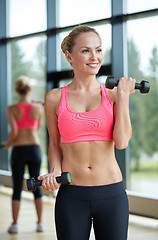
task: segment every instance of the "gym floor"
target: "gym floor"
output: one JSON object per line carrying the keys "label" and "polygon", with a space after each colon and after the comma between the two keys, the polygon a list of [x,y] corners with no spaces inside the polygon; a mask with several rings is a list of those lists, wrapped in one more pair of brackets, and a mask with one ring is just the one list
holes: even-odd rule
{"label": "gym floor", "polygon": [[[41,233],[36,233],[35,228],[36,230],[36,214],[33,201],[32,200],[33,198],[31,193],[23,192],[22,197],[21,208],[19,218],[19,234],[7,234],[7,230],[11,222],[11,189],[2,187],[0,189],[0,240],[41,240],[56,240],[54,220],[54,209],[55,199],[51,195],[48,197],[44,197],[44,207],[43,218],[45,226],[45,232]],[[150,219],[132,215],[130,215],[129,228],[128,240],[158,240],[158,220]],[[93,230],[91,234],[90,240],[95,240]]]}

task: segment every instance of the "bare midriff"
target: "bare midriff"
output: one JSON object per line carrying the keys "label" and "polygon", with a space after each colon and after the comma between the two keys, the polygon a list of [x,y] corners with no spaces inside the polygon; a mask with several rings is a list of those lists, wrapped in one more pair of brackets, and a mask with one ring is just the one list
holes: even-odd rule
{"label": "bare midriff", "polygon": [[37,134],[37,130],[35,129],[20,129],[19,128],[18,133],[15,140],[13,144],[13,146],[26,145],[39,145],[39,140]]}
{"label": "bare midriff", "polygon": [[93,186],[110,184],[122,181],[122,175],[119,167],[115,157],[114,149],[114,145],[113,141],[90,141],[88,142],[66,143],[62,143],[61,147],[63,152],[62,171],[65,172],[70,172],[73,185],[88,186]]}

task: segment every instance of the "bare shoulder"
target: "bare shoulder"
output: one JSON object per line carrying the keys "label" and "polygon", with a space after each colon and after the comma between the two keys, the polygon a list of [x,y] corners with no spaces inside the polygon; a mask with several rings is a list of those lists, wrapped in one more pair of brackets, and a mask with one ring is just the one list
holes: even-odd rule
{"label": "bare shoulder", "polygon": [[31,112],[31,114],[34,114],[32,116],[36,118],[38,114],[39,115],[42,115],[43,111],[43,104],[38,102],[35,102],[32,107]]}
{"label": "bare shoulder", "polygon": [[47,92],[47,93],[45,97],[45,104],[48,105],[48,104],[53,106],[57,106],[55,107],[59,106],[60,101],[61,97],[61,94],[62,88],[57,88],[53,89]]}
{"label": "bare shoulder", "polygon": [[8,118],[12,118],[13,119],[14,118],[15,119],[19,118],[17,117],[20,116],[20,110],[16,104],[12,104],[14,105],[9,105],[7,108],[7,114]]}
{"label": "bare shoulder", "polygon": [[38,101],[34,101],[36,102],[33,102],[33,106],[32,107],[40,110],[41,109],[43,108],[43,102],[41,101],[42,102]]}
{"label": "bare shoulder", "polygon": [[18,108],[16,104],[11,104],[13,105],[9,105],[7,108],[7,112],[10,113],[15,113],[13,112],[17,111]]}

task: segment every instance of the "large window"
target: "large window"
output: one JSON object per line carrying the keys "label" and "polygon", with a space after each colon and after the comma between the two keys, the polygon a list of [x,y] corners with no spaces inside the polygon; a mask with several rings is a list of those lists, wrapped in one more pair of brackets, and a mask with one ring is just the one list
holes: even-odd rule
{"label": "large window", "polygon": [[111,16],[111,1],[109,0],[98,0],[96,3],[96,0],[87,1],[83,0],[78,1],[74,0],[57,0],[59,1],[58,4],[58,11],[59,13],[57,21],[57,26],[65,26],[83,23],[84,22],[94,21],[95,20],[107,18]]}
{"label": "large window", "polygon": [[137,91],[133,96],[132,94],[130,104],[130,109],[133,131],[132,137],[130,145],[130,166],[131,170],[130,181],[130,189],[135,191],[158,197],[158,187],[157,189],[158,181],[158,133],[157,129],[158,123],[158,45],[156,29],[157,27],[158,17],[152,17],[148,18],[129,21],[127,25],[128,31],[128,53],[129,75],[135,78],[139,82],[143,79],[149,81],[151,86],[149,94],[142,95]]}
{"label": "large window", "polygon": [[153,9],[158,8],[158,1],[156,0],[149,1],[141,0],[126,0],[127,8],[128,13],[131,13],[136,12],[149,10]]}
{"label": "large window", "polygon": [[42,36],[38,37],[33,37],[19,40],[15,40],[11,42],[11,56],[12,86],[12,90],[13,94],[12,101],[16,101],[17,99],[17,95],[14,90],[14,84],[16,79],[21,75],[26,75],[30,77],[31,78],[32,92],[31,96],[32,100],[41,101],[43,102],[44,100],[45,91],[46,83],[45,79],[46,75],[46,38],[45,36]]}
{"label": "large window", "polygon": [[[17,78],[22,75],[25,75],[29,77],[31,81],[31,87],[32,89],[30,98],[34,101],[39,101],[44,102],[44,98],[46,90],[46,80],[45,82],[46,74],[46,37],[44,36],[42,37],[37,37],[26,39],[16,41],[12,41],[11,46],[11,65],[12,87],[12,103],[14,103],[18,101],[18,95],[15,93],[14,88],[14,84]],[[42,125],[42,126],[39,132],[40,137],[41,141],[42,152],[46,155],[46,140],[45,121],[43,116]]]}
{"label": "large window", "polygon": [[8,3],[9,9],[9,14],[8,12],[9,18],[9,27],[8,31],[10,32],[7,34],[11,37],[13,36],[17,36],[31,33],[46,30],[46,0],[9,0],[9,5]]}
{"label": "large window", "polygon": [[[18,101],[18,95],[15,93],[14,86],[16,80],[19,76],[24,75],[28,76],[31,80],[31,86],[32,90],[31,93],[30,100],[44,102],[44,98],[46,91],[46,39],[47,41],[46,35],[37,32],[46,30],[46,0],[9,0],[9,28],[8,34],[11,38],[10,44],[11,54],[11,97],[12,95],[10,105]],[[46,130],[45,117],[43,113],[42,124],[41,128],[38,133],[40,139],[40,143],[42,151],[42,165],[41,172],[47,172],[47,164],[46,157],[47,153],[46,138]],[[34,33],[34,37],[30,36]]]}

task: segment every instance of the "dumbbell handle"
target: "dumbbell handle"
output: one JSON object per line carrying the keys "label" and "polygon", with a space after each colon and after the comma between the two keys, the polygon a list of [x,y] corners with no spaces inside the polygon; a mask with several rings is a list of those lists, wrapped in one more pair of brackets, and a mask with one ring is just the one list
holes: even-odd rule
{"label": "dumbbell handle", "polygon": [[[142,85],[140,84],[142,83],[135,83],[135,89],[140,89]],[[117,81],[114,86],[118,86],[118,82],[120,81]]]}
{"label": "dumbbell handle", "polygon": [[[34,182],[35,187],[38,187],[42,185],[42,181],[44,180],[36,180],[33,178],[32,178]],[[61,180],[61,176],[60,176],[56,177],[56,179],[57,183],[61,183],[62,181]],[[30,180],[29,178],[28,180]]]}
{"label": "dumbbell handle", "polygon": [[[57,183],[62,183],[63,185],[67,185],[71,183],[71,177],[69,172],[64,172],[60,175],[62,176],[57,176],[56,179]],[[28,190],[33,191],[34,191],[37,189],[35,188],[42,185],[42,180],[36,180],[33,178],[29,179],[27,181],[27,186]]]}

